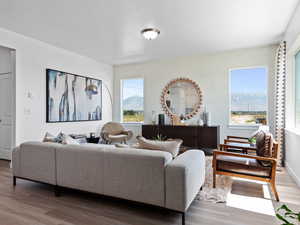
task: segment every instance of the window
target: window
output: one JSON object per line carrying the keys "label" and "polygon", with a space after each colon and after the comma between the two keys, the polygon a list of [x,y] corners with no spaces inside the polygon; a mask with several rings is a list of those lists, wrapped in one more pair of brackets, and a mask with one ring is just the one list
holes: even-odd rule
{"label": "window", "polygon": [[126,123],[135,122],[143,122],[144,120],[144,80],[142,79],[126,79],[121,81],[121,94],[122,92],[121,99],[121,121]]}
{"label": "window", "polygon": [[235,69],[230,70],[230,125],[244,125],[267,124],[267,88],[268,84],[267,79],[267,69],[263,67],[259,67],[255,68]]}
{"label": "window", "polygon": [[300,50],[295,56],[295,91],[295,117],[296,127],[300,128]]}

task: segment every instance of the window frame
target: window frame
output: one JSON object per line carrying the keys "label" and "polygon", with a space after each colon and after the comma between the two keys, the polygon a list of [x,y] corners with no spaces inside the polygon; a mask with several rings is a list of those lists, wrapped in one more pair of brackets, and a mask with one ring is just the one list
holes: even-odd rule
{"label": "window frame", "polygon": [[231,128],[237,128],[246,129],[251,128],[255,129],[261,125],[259,124],[233,124],[231,121],[231,73],[233,70],[252,69],[263,68],[266,70],[267,86],[267,100],[266,105],[267,103],[266,117],[267,125],[268,127],[270,123],[269,118],[269,92],[270,88],[269,79],[269,70],[267,65],[254,65],[256,66],[252,66],[238,67],[230,68],[228,71],[228,97],[229,101],[228,114],[228,126]]}
{"label": "window frame", "polygon": [[145,103],[143,100],[143,109],[144,117],[144,121],[138,122],[124,122],[123,117],[123,81],[126,80],[136,80],[138,79],[143,80],[143,99],[145,99],[145,81],[144,77],[131,77],[127,78],[124,78],[120,79],[120,123],[127,124],[143,124],[145,120]]}
{"label": "window frame", "polygon": [[287,48],[286,63],[287,64],[286,71],[286,105],[292,106],[290,107],[286,107],[286,130],[287,130],[295,134],[300,135],[300,127],[296,127],[296,103],[295,105],[296,97],[296,82],[295,59],[296,54],[300,51],[300,35],[296,37],[295,41],[294,41],[288,45],[290,46]]}
{"label": "window frame", "polygon": [[[300,55],[300,47],[299,47],[294,51],[293,56],[292,65],[293,83],[294,83],[292,92],[293,94],[293,100],[292,100],[294,105],[293,114],[294,112],[293,121],[294,128],[300,131],[300,123],[298,127],[297,124],[297,112],[296,108],[297,106],[296,102],[297,98],[296,99],[297,89],[297,84],[296,79],[297,81],[296,72],[296,56],[299,52]],[[300,80],[300,77],[299,78]]]}

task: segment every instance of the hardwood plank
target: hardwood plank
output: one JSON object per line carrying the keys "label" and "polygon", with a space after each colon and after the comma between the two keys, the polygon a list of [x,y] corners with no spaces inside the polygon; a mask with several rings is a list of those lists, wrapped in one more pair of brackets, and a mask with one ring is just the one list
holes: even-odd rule
{"label": "hardwood plank", "polygon": [[[8,162],[0,160],[0,225],[90,225],[170,225],[181,224],[181,215],[177,213],[171,212],[146,205],[142,205],[120,200],[108,198],[101,196],[68,189],[64,189],[61,197],[57,198],[53,196],[53,190],[51,186],[45,185],[23,180],[17,180],[17,185],[14,189],[12,185],[12,177]],[[254,224],[267,225],[279,224],[274,216],[229,206],[225,203],[220,203],[216,204],[197,200],[193,202],[186,215],[186,225],[213,225],[217,224],[232,225],[252,225]],[[255,183],[245,180],[234,180],[231,193],[234,195],[250,198],[254,205],[256,200],[263,199],[272,203],[275,210],[283,202],[287,203],[294,209],[300,209],[300,189],[286,172],[287,171],[283,170],[277,173],[277,187],[282,202],[278,202],[265,198],[262,183]]]}

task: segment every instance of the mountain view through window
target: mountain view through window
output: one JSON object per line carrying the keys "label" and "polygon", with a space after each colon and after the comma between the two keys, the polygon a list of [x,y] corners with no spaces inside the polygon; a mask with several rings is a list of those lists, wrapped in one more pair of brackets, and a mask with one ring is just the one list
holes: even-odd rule
{"label": "mountain view through window", "polygon": [[144,120],[144,80],[142,79],[125,79],[127,80],[122,80],[122,121],[125,122],[143,122]]}

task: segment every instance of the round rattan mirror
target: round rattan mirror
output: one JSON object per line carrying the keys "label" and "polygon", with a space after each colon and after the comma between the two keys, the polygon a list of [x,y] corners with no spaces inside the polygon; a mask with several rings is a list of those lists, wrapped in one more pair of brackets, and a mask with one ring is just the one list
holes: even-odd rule
{"label": "round rattan mirror", "polygon": [[184,120],[190,119],[198,113],[202,104],[202,93],[200,88],[196,82],[188,78],[176,78],[178,79],[171,80],[164,88],[162,92],[161,99],[161,104],[164,111],[171,119],[174,116],[179,117]]}

